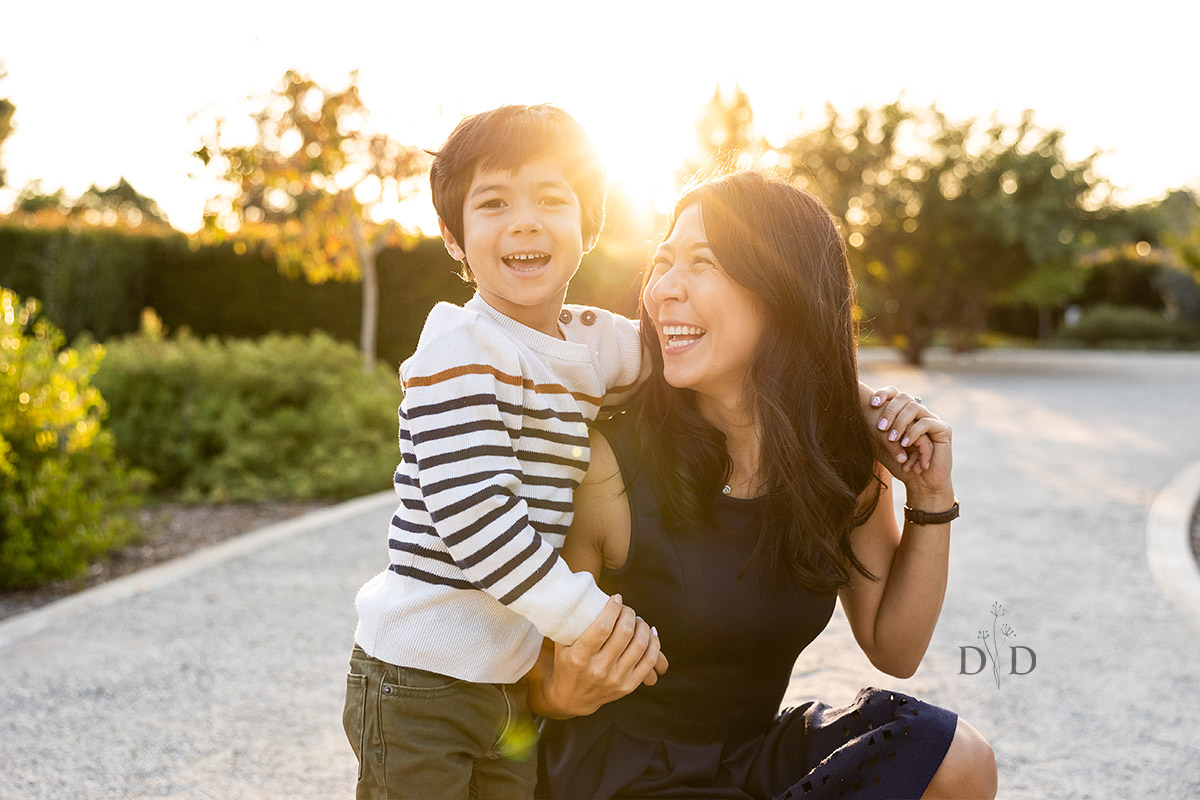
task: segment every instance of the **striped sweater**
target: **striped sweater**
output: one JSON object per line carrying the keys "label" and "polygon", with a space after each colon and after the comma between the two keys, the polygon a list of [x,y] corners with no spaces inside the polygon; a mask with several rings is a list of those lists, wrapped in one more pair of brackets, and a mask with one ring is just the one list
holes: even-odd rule
{"label": "striped sweater", "polygon": [[587,470],[590,455],[587,426],[602,406],[618,402],[635,386],[642,366],[641,347],[634,324],[607,311],[567,306],[560,326],[566,341],[537,332],[495,311],[477,294],[464,308],[441,302],[429,314],[414,354],[400,368],[405,395],[399,411],[401,460],[393,480],[400,503],[389,528],[390,565],[360,588],[356,601],[359,618],[355,639],[366,652],[385,662],[428,670],[475,682],[512,683],[525,674],[535,661],[543,636],[571,644],[598,615],[608,599],[588,573],[573,573],[558,554],[572,517],[572,494]]}

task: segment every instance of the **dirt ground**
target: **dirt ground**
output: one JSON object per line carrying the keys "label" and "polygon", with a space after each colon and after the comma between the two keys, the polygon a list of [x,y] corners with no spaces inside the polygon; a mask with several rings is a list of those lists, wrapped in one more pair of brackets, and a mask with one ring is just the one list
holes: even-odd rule
{"label": "dirt ground", "polygon": [[11,592],[0,592],[0,620],[38,607],[91,587],[136,571],[183,555],[242,533],[322,507],[323,503],[270,502],[257,504],[234,504],[222,506],[190,506],[163,504],[148,507],[140,512],[143,533],[140,540],[93,563],[88,572],[77,578],[52,583],[39,589]]}

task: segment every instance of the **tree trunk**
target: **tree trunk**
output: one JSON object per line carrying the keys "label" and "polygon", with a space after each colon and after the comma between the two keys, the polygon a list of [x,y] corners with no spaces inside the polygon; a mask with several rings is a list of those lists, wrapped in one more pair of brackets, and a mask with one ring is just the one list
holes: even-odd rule
{"label": "tree trunk", "polygon": [[378,314],[379,299],[377,265],[377,257],[382,247],[366,241],[362,227],[362,220],[354,219],[352,226],[353,234],[359,255],[362,293],[362,303],[360,337],[360,350],[362,354],[364,374],[369,374],[375,369],[376,361]]}
{"label": "tree trunk", "polygon": [[1038,332],[1037,337],[1039,344],[1044,345],[1048,344],[1053,332],[1053,309],[1048,306],[1038,306]]}
{"label": "tree trunk", "polygon": [[363,374],[371,374],[376,366],[377,333],[379,298],[378,281],[375,252],[368,251],[363,259],[362,268],[362,312],[360,338],[360,347],[363,357]]}

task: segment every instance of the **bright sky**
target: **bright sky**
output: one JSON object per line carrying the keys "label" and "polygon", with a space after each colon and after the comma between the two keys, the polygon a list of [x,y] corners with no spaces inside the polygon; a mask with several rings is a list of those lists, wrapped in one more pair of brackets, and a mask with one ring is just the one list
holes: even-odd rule
{"label": "bright sky", "polygon": [[15,189],[34,179],[76,195],[93,183],[107,187],[124,175],[140,192],[155,198],[178,228],[195,230],[210,187],[188,177],[201,128],[196,115],[235,114],[242,99],[269,91],[288,67],[307,72],[324,85],[339,88],[355,68],[374,124],[407,144],[436,148],[461,116],[506,103],[556,102],[589,129],[613,178],[644,203],[665,201],[674,171],[695,145],[694,119],[717,85],[741,85],[751,99],[760,131],[777,143],[821,119],[826,101],[844,109],[902,99],[916,107],[935,102],[953,117],[1000,115],[1007,120],[1032,107],[1041,126],[1064,128],[1069,155],[1077,159],[1101,149],[1100,171],[1118,186],[1126,203],[1157,198],[1173,187],[1200,187],[1200,108],[1195,98],[1195,36],[1200,27],[1200,6],[1168,0],[1061,2],[1054,0],[816,3],[799,0],[552,2],[476,2],[471,0],[292,2],[213,0],[201,4],[138,0],[113,3],[0,1],[0,59],[8,73],[0,92],[16,105],[15,131],[0,153],[10,187],[0,191],[0,210],[10,206]]}

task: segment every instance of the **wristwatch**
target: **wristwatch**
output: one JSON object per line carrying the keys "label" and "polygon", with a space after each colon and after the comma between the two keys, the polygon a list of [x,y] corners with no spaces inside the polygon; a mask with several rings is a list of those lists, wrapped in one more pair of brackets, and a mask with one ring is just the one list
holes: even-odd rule
{"label": "wristwatch", "polygon": [[952,507],[946,511],[936,512],[930,512],[913,509],[906,505],[904,507],[904,515],[907,522],[918,525],[932,525],[948,523],[959,517],[959,504],[956,500]]}

